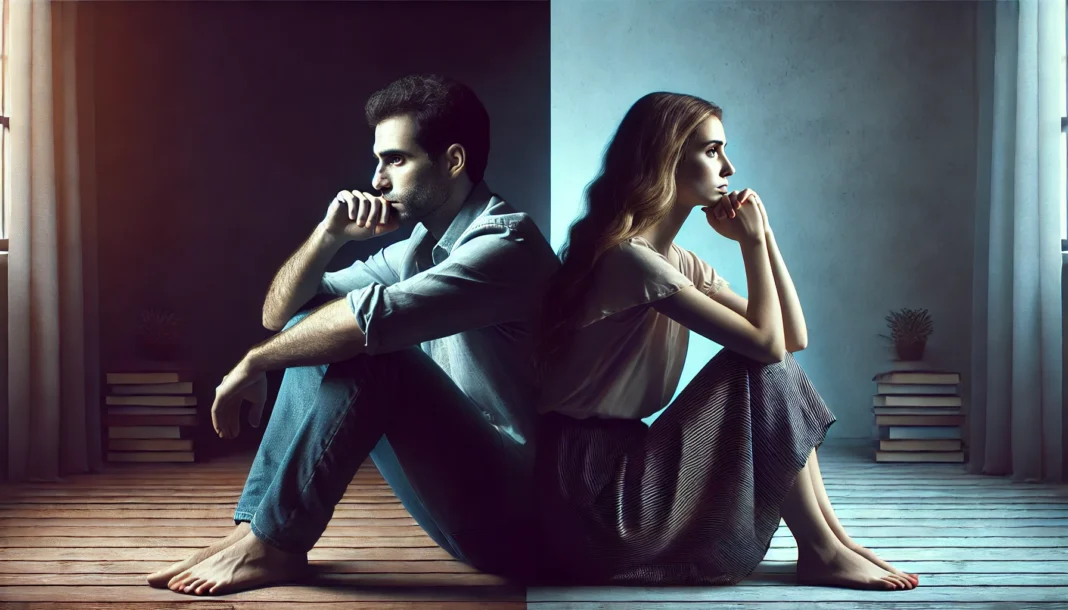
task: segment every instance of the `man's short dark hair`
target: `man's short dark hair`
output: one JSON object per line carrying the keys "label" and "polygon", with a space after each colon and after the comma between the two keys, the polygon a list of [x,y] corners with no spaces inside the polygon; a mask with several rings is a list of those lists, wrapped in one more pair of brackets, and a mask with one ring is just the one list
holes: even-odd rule
{"label": "man's short dark hair", "polygon": [[488,161],[490,142],[488,114],[481,102],[470,88],[450,78],[432,74],[409,75],[393,82],[371,95],[365,107],[366,120],[372,128],[386,119],[407,114],[413,117],[417,127],[416,141],[433,157],[441,156],[451,144],[461,144],[467,153],[466,170],[471,180],[477,182],[482,181]]}

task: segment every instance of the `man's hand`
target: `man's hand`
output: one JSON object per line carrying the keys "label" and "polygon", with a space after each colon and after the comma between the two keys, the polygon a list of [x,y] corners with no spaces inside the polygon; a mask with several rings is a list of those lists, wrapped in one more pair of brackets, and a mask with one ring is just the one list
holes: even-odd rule
{"label": "man's hand", "polygon": [[240,409],[243,399],[253,404],[249,414],[249,424],[254,427],[259,427],[267,393],[267,384],[265,372],[254,370],[246,356],[222,381],[216,389],[216,395],[212,408],[212,420],[215,431],[221,438],[228,439],[236,438],[240,430]]}
{"label": "man's hand", "polygon": [[384,199],[364,192],[342,190],[332,201],[321,224],[323,230],[329,235],[347,241],[358,241],[373,238],[394,231],[400,227],[397,215],[390,203]]}

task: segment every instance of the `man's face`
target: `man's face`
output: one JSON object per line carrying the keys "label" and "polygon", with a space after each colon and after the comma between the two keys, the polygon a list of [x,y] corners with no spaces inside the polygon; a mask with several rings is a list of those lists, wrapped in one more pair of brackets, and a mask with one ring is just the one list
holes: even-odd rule
{"label": "man's face", "polygon": [[375,127],[374,155],[377,165],[371,185],[393,206],[400,223],[406,225],[418,222],[432,213],[445,203],[448,197],[450,182],[441,160],[430,158],[427,152],[416,141],[417,126],[409,115],[401,115],[384,120]]}

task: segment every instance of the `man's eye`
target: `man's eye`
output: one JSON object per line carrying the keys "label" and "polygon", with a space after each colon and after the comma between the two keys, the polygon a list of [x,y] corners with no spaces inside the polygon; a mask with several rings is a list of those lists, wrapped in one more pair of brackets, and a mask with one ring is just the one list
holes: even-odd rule
{"label": "man's eye", "polygon": [[396,165],[403,161],[403,158],[399,156],[391,156],[388,161],[391,165]]}

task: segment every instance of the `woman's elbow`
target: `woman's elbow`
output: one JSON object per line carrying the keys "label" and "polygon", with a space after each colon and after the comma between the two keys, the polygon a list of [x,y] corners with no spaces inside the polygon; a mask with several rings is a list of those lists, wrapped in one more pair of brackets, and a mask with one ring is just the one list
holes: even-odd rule
{"label": "woman's elbow", "polygon": [[765,353],[764,364],[774,364],[781,363],[786,358],[787,348],[786,343],[780,339],[776,341],[772,341]]}
{"label": "woman's elbow", "polygon": [[806,349],[807,345],[807,339],[802,338],[802,339],[791,342],[787,344],[786,351],[790,353],[798,352]]}

